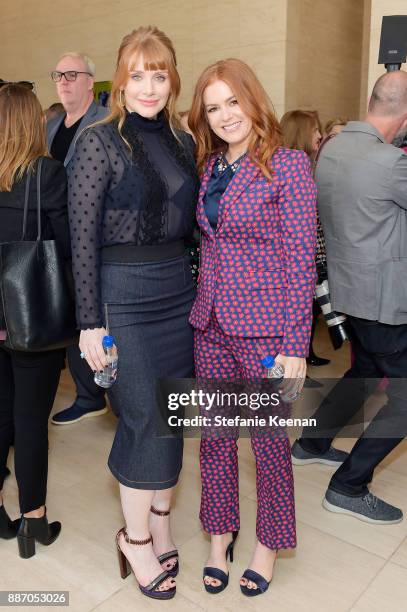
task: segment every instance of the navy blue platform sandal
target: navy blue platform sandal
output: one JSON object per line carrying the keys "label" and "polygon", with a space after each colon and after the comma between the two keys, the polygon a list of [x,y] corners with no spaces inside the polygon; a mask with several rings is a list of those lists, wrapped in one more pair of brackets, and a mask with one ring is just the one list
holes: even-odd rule
{"label": "navy blue platform sandal", "polygon": [[[204,567],[203,574],[203,579],[207,576],[211,578],[215,579],[221,582],[221,584],[216,586],[206,584],[204,580],[204,585],[205,589],[208,593],[215,594],[222,592],[228,585],[229,579],[229,574],[227,574],[222,570],[218,568],[212,567]],[[234,558],[233,551],[234,553],[234,545],[239,532],[234,530],[232,533],[232,542],[230,542],[226,550],[226,562],[229,556],[230,562],[233,562]]]}
{"label": "navy blue platform sandal", "polygon": [[241,592],[245,595],[250,597],[255,596],[262,594],[266,592],[269,586],[271,581],[268,581],[262,576],[253,570],[247,569],[244,573],[242,577],[256,584],[257,588],[255,589],[251,589],[246,586],[240,585]]}

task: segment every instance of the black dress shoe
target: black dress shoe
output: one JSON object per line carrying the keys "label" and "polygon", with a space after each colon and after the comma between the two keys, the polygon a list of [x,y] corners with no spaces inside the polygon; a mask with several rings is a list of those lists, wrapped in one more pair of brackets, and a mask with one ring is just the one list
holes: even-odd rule
{"label": "black dress shoe", "polygon": [[307,375],[305,379],[304,386],[306,388],[319,388],[323,387],[323,384],[311,378]]}
{"label": "black dress shoe", "polygon": [[313,356],[309,356],[306,360],[308,365],[315,366],[313,367],[318,367],[326,365],[330,363],[329,359],[322,358],[315,355],[311,355]]}
{"label": "black dress shoe", "polygon": [[20,521],[20,518],[13,521],[10,519],[3,505],[0,508],[0,538],[7,539],[11,539],[16,537]]}
{"label": "black dress shoe", "polygon": [[40,518],[29,518],[22,516],[17,535],[18,544],[20,557],[25,558],[29,558],[35,555],[35,545],[36,541],[47,546],[53,543],[57,538],[61,530],[61,523],[57,521],[49,524],[46,515]]}

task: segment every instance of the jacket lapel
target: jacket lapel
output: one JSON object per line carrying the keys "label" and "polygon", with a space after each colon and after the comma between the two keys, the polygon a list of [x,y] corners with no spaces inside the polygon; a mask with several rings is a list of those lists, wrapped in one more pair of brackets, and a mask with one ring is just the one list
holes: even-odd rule
{"label": "jacket lapel", "polygon": [[73,156],[77,140],[81,134],[84,128],[96,121],[97,107],[96,103],[92,102],[89,108],[83,117],[80,123],[73,139],[68,150],[66,157],[63,164],[67,167]]}
{"label": "jacket lapel", "polygon": [[[257,165],[247,156],[242,161],[234,176],[232,178],[220,201],[219,207],[218,224],[216,229],[216,233],[221,231],[223,224],[232,205],[255,178],[259,175],[260,171]],[[203,200],[217,155],[213,154],[209,160],[201,181],[197,210],[197,218],[202,231],[214,239],[215,231],[210,224],[205,212]]]}
{"label": "jacket lapel", "polygon": [[242,161],[234,176],[229,183],[220,201],[219,208],[219,214],[217,232],[220,232],[231,206],[239,197],[242,193],[257,176],[261,171],[255,163],[247,155]]}
{"label": "jacket lapel", "polygon": [[53,121],[48,124],[47,125],[47,136],[48,148],[50,151],[55,136],[61,124],[65,119],[66,115],[65,111],[60,117],[58,117]]}
{"label": "jacket lapel", "polygon": [[203,199],[205,194],[207,190],[208,184],[212,171],[217,155],[212,155],[209,159],[205,170],[201,180],[201,185],[199,193],[197,211],[197,219],[202,231],[214,238],[214,231],[208,220],[204,207]]}

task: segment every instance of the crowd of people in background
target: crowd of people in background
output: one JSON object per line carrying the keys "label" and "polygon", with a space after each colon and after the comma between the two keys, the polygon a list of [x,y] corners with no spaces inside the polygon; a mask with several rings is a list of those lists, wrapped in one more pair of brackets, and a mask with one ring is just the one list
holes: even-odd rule
{"label": "crowd of people in background", "polygon": [[[65,348],[28,352],[15,351],[7,345],[7,314],[0,309],[0,538],[17,538],[21,558],[34,556],[36,541],[47,546],[57,539],[62,525],[47,519],[48,422],[66,355],[77,393],[73,404],[51,417],[53,425],[66,425],[107,413],[105,390],[94,383],[94,374],[108,366],[102,342],[109,326],[120,355],[119,376],[107,395],[118,422],[108,464],[118,482],[125,525],[115,536],[121,577],[133,571],[143,595],[165,600],[174,597],[180,561],[170,530],[171,500],[182,469],[183,438],[155,436],[156,382],[159,378],[250,379],[267,376],[263,359],[272,356],[287,378],[298,381],[298,391],[306,379],[306,365],[326,366],[330,361],[315,354],[313,342],[320,309],[314,298],[317,265],[327,267],[334,309],[348,315],[354,360],[344,378],[317,410],[322,436],[313,437],[307,429],[291,449],[288,437],[250,431],[256,466],[257,505],[256,544],[239,585],[244,596],[260,595],[268,589],[279,549],[296,547],[295,505],[292,464],[320,463],[337,467],[324,498],[324,508],[375,524],[392,524],[403,519],[402,511],[368,492],[376,466],[404,438],[403,370],[407,347],[404,269],[407,229],[407,159],[400,147],[404,146],[407,121],[407,74],[400,72],[382,76],[374,87],[365,122],[335,116],[322,128],[317,110],[291,109],[278,121],[262,84],[249,66],[238,59],[221,60],[206,68],[197,81],[190,109],[178,114],[176,106],[181,86],[173,43],[156,27],[141,27],[122,38],[107,108],[94,101],[95,66],[91,59],[77,52],[63,53],[51,74],[59,100],[43,112],[30,82],[0,82],[0,244],[26,239],[36,240],[40,186],[43,235],[60,241],[67,261],[72,262],[79,341]],[[229,582],[228,563],[240,530],[237,437],[233,431],[214,438],[202,432],[200,454],[202,489],[200,520],[212,543],[203,574],[203,587],[213,595],[225,589]],[[388,377],[388,401],[349,454],[332,447],[334,437],[364,402],[366,380]],[[11,520],[3,504],[3,482],[8,475],[7,460],[12,445],[22,518]],[[361,380],[357,392],[348,386],[348,380]]]}

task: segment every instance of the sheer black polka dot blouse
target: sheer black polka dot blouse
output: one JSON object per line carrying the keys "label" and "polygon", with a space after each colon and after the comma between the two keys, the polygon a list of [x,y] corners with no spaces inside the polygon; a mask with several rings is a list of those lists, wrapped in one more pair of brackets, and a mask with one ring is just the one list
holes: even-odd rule
{"label": "sheer black polka dot blouse", "polygon": [[68,168],[68,193],[74,277],[76,290],[78,328],[83,329],[103,326],[103,315],[100,300],[100,282],[101,248],[114,245],[160,245],[188,238],[192,235],[195,223],[195,213],[199,184],[194,159],[194,144],[190,136],[184,132],[177,131],[178,140],[172,132],[162,112],[156,120],[148,120],[135,113],[127,113],[120,136],[117,123],[113,122],[89,128],[78,139],[73,159]]}

